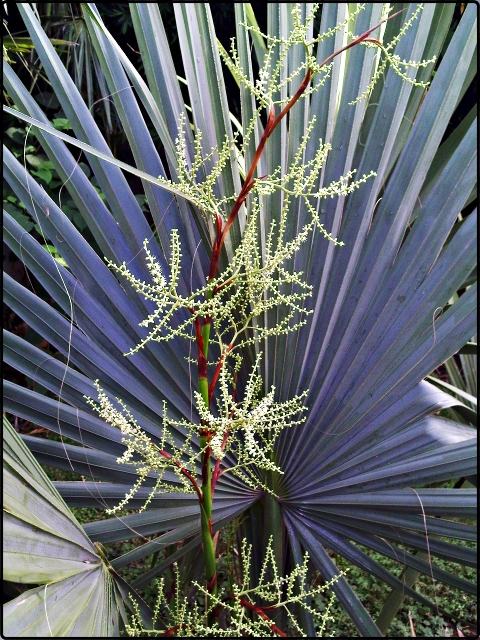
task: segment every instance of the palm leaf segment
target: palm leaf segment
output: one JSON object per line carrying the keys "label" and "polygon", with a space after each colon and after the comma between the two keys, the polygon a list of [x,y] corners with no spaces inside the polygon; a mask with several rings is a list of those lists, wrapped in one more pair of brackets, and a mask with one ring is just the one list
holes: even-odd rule
{"label": "palm leaf segment", "polygon": [[4,607],[4,624],[6,633],[10,636],[48,637],[65,635],[106,636],[118,635],[118,612],[124,613],[118,588],[100,552],[89,539],[34,457],[4,417],[4,528],[5,534],[4,557],[4,578],[11,581],[28,582],[42,585],[21,594]]}
{"label": "palm leaf segment", "polygon": [[[338,572],[327,550],[334,551],[398,589],[402,584],[357,545],[382,553],[456,587],[471,591],[474,586],[434,567],[437,556],[467,565],[475,562],[473,552],[440,538],[474,539],[473,528],[454,519],[474,516],[474,490],[417,487],[475,473],[475,429],[434,415],[441,409],[460,404],[423,378],[463,346],[475,332],[476,283],[468,279],[475,266],[475,218],[471,213],[461,225],[454,225],[475,186],[476,120],[470,115],[443,141],[446,127],[474,72],[475,9],[468,5],[428,89],[409,85],[387,70],[368,100],[349,105],[367,86],[375,60],[373,50],[356,46],[346,54],[346,65],[333,64],[331,79],[272,134],[260,173],[269,173],[294,155],[313,113],[317,116],[304,162],[314,157],[318,138],[332,145],[322,180],[327,185],[356,167],[360,176],[375,170],[376,176],[352,194],[318,202],[322,224],[346,246],[337,249],[319,233],[295,258],[295,270],[303,270],[314,292],[309,322],[296,333],[266,339],[262,373],[266,389],[274,385],[281,401],[310,388],[307,421],[280,439],[275,451],[284,475],[273,480],[294,560],[304,547],[327,580]],[[5,275],[6,304],[69,359],[69,367],[6,332],[4,360],[48,388],[61,402],[5,382],[5,409],[75,440],[77,446],[23,437],[38,460],[103,482],[59,483],[58,488],[69,505],[113,507],[134,484],[136,475],[115,461],[125,451],[119,432],[92,414],[84,396],[95,397],[94,380],[99,379],[106,393],[123,400],[144,430],[155,439],[165,400],[174,419],[190,419],[192,409],[188,365],[182,340],[149,344],[129,359],[122,356],[144,337],[138,325],[152,309],[142,297],[121,287],[100,257],[16,159],[5,150],[5,177],[16,194],[67,262],[68,270],[59,265],[5,212],[5,240],[55,300],[60,313]],[[183,257],[178,289],[183,295],[202,286],[208,263],[209,226],[199,211],[150,179],[143,183],[155,230],[155,238],[127,182],[82,99],[28,5],[18,5],[43,65],[78,140],[111,157],[109,162],[89,153],[90,164],[107,203],[103,202],[62,140],[38,129],[33,130],[88,225],[101,255],[118,265],[125,262],[138,279],[148,278],[143,242],[149,237],[149,248],[166,273],[171,229],[180,229]],[[139,107],[143,107],[164,147],[170,174],[175,177],[174,156],[179,114],[187,116],[157,4],[130,5],[146,75],[146,84],[98,19],[95,8],[84,9],[86,22],[138,169],[152,177],[167,174]],[[207,5],[178,5],[175,10],[193,120],[208,150],[233,137],[219,54]],[[162,534],[113,563],[118,566],[188,537],[189,541],[168,563],[199,545],[198,510],[193,496],[174,493],[178,478],[171,473],[172,493],[155,496],[147,512],[86,525],[85,532],[98,541]],[[428,58],[441,53],[454,8],[448,4],[428,5],[394,51],[402,60]],[[234,478],[219,479],[214,507],[215,529],[247,509],[254,523],[260,494]],[[344,578],[333,589],[363,635],[382,634]],[[20,112],[48,126],[48,120],[7,64],[4,83]],[[218,177],[219,198],[228,198],[241,188],[234,145],[231,158]],[[280,38],[293,25],[288,5],[270,4],[268,10],[269,34]],[[321,30],[325,32],[346,18],[347,5],[328,4],[322,9]],[[362,33],[380,20],[381,6],[370,3],[357,17],[352,32]],[[250,42],[243,28],[237,28],[238,56],[246,74],[251,74]],[[318,44],[317,59],[322,61],[342,45],[342,31]],[[239,242],[245,221],[242,212],[229,234],[224,261]],[[278,194],[264,195],[265,228],[276,217]],[[385,41],[417,7],[405,4],[406,11],[385,25]],[[292,204],[290,238],[308,214],[304,206]],[[243,127],[247,127],[254,108],[248,93],[241,91]],[[152,475],[130,505],[135,509],[156,481]],[[300,62],[292,49],[285,61],[282,79]],[[136,582],[140,587],[165,568],[165,562]],[[263,39],[255,34],[254,43],[259,60],[265,53]],[[236,4],[237,22],[246,22],[248,8]],[[264,317],[265,327],[281,321],[273,310]],[[468,281],[466,291],[450,306],[448,301]],[[434,566],[414,554],[428,549]],[[417,78],[429,80],[431,68],[419,69]],[[187,127],[185,143],[193,155],[193,139]],[[408,594],[423,602],[424,598],[406,588]],[[185,435],[178,427],[179,444]],[[402,543],[413,553],[399,550]]]}

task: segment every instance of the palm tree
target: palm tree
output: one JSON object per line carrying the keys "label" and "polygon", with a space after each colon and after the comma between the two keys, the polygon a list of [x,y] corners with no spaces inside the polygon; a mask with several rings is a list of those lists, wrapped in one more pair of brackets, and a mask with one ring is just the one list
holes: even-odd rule
{"label": "palm tree", "polygon": [[[437,485],[476,473],[476,436],[470,407],[465,424],[440,415],[441,410],[462,404],[424,378],[464,346],[475,333],[475,216],[464,209],[472,202],[476,178],[476,119],[473,109],[447,137],[447,127],[475,72],[475,8],[469,4],[448,43],[453,3],[427,4],[393,50],[400,60],[441,58],[430,86],[434,62],[418,69],[415,86],[385,68],[367,97],[351,105],[367,88],[378,61],[375,50],[357,45],[336,58],[324,85],[294,107],[269,139],[259,172],[268,176],[292,160],[315,113],[304,154],[305,165],[317,154],[320,139],[332,146],[320,179],[325,186],[356,169],[357,175],[376,174],[352,193],[318,201],[319,222],[345,245],[337,248],[318,231],[292,258],[292,268],[303,273],[314,294],[303,304],[309,321],[297,332],[264,338],[261,371],[265,392],[274,385],[280,403],[308,389],[306,423],[281,433],[274,455],[284,474],[266,473],[263,480],[274,493],[256,490],[228,474],[219,478],[213,508],[214,532],[243,514],[238,530],[253,546],[252,578],[258,578],[266,540],[273,535],[276,558],[282,575],[307,552],[326,581],[339,573],[330,552],[336,553],[419,602],[437,608],[371,557],[372,550],[457,588],[473,593],[475,585],[435,567],[435,557],[473,566],[475,553],[451,540],[475,540],[475,530],[464,520],[474,517],[475,489]],[[121,398],[147,434],[157,440],[165,401],[172,420],[192,419],[191,371],[182,340],[151,344],[131,359],[123,356],[145,336],[139,324],[151,310],[145,300],[107,269],[104,257],[118,265],[125,261],[139,279],[149,278],[143,247],[145,237],[162,268],[168,272],[171,230],[178,229],[183,253],[183,293],[203,286],[212,247],[212,228],[193,201],[157,176],[175,178],[179,114],[203,133],[204,149],[221,148],[224,140],[234,140],[219,50],[208,5],[200,3],[174,5],[189,98],[185,104],[157,4],[129,5],[146,75],[143,79],[91,7],[84,7],[84,18],[137,166],[131,167],[114,158],[74,84],[28,5],[18,5],[41,62],[76,137],[56,132],[9,65],[5,64],[5,87],[21,119],[36,126],[32,129],[96,240],[90,246],[13,155],[4,150],[5,179],[69,267],[61,266],[5,212],[4,239],[55,302],[52,306],[5,274],[5,303],[67,358],[65,364],[10,332],[4,334],[4,361],[43,385],[51,394],[44,395],[5,381],[5,410],[62,435],[61,441],[22,436],[38,462],[82,474],[82,482],[55,482],[57,505],[104,508],[116,506],[136,481],[135,471],[116,464],[125,449],[120,432],[97,416],[85,399],[96,396],[95,379],[110,396]],[[191,565],[201,542],[198,505],[194,495],[178,493],[178,477],[170,474],[171,492],[155,495],[147,511],[89,523],[82,528],[90,539],[101,544],[141,537],[144,544],[109,563],[115,569],[181,541],[186,543],[129,586],[113,573],[113,587],[102,571],[89,572],[89,585],[78,579],[67,601],[103,592],[110,612],[121,610],[120,594],[132,593],[140,604],[147,624],[150,613],[133,591],[148,584],[176,561]],[[51,564],[52,544],[69,558],[72,522],[64,508],[55,533],[33,507],[25,511],[12,499],[5,531],[9,552],[23,560],[9,570],[8,580],[41,584],[5,606],[8,635],[96,633],[70,605],[55,613],[54,597],[67,592],[64,573],[30,573],[30,553]],[[255,24],[249,5],[236,4],[238,58],[246,77],[253,77],[251,42],[260,68],[267,53],[267,43],[255,29],[250,36],[240,23]],[[263,129],[258,123],[250,147],[233,151],[218,180],[218,200],[240,193],[243,167],[250,166]],[[383,635],[344,576],[331,587],[363,636]],[[292,4],[268,4],[268,35],[281,38],[293,28]],[[220,260],[224,267],[239,245],[251,205],[247,202],[233,224]],[[362,34],[380,22],[382,7],[370,2],[347,25],[354,34]],[[326,32],[347,19],[350,5],[327,3],[322,9],[320,31]],[[385,25],[381,41],[390,43],[418,8],[409,4]],[[99,197],[64,140],[83,149],[106,200]],[[344,45],[344,27],[318,43],[316,59],[321,62]],[[263,230],[281,215],[280,195],[262,195]],[[145,217],[122,170],[141,177],[150,211]],[[295,201],[286,235],[292,239],[308,218],[308,208]],[[291,48],[281,68],[281,82],[304,62],[305,52]],[[256,106],[243,86],[241,131],[246,132]],[[29,472],[26,449],[7,431],[25,479]],[[128,505],[138,510],[156,480],[152,473]],[[107,566],[101,546],[88,548],[94,567]],[[283,320],[275,309],[260,320],[269,328]],[[295,78],[278,91],[292,96],[301,81]],[[247,365],[255,360],[255,348],[247,344],[242,355]],[[194,136],[187,127],[185,141],[189,155],[194,156]],[[307,635],[316,635],[309,612],[302,619]],[[311,9],[303,3],[298,9],[304,22]],[[240,397],[247,380],[242,372],[237,383]],[[152,129],[162,142],[161,152],[152,141]],[[69,573],[78,577],[84,562]]]}

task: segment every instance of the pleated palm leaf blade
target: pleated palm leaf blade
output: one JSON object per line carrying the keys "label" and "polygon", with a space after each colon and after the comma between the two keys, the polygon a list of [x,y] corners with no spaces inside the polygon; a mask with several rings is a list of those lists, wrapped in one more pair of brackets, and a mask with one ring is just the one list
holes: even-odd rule
{"label": "pleated palm leaf blade", "polygon": [[35,458],[4,416],[3,426],[4,438],[4,505],[3,509],[4,541],[4,578],[10,581],[41,585],[24,592],[4,607],[4,632],[10,637],[86,636],[119,636],[119,612],[124,616],[119,589],[102,556],[83,530]]}

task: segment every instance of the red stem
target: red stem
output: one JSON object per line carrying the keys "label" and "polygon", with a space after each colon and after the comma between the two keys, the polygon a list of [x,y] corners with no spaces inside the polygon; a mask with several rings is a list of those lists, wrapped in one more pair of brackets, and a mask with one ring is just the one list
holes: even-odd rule
{"label": "red stem", "polygon": [[363,41],[368,41],[375,42],[381,44],[378,40],[372,39],[368,39],[369,34],[371,33],[385,22],[393,18],[406,10],[404,9],[399,11],[384,19],[368,30],[359,36],[342,48],[336,51],[328,57],[321,63],[320,68],[329,63],[331,60],[344,51],[358,44]]}
{"label": "red stem", "polygon": [[281,637],[288,637],[287,634],[282,631],[277,625],[273,623],[270,619],[264,612],[261,607],[255,605],[246,599],[241,597],[240,601],[241,605],[255,612],[263,619],[269,623],[272,630],[276,634]]}
{"label": "red stem", "polygon": [[209,392],[208,396],[209,400],[209,405],[220,373],[223,363],[229,352],[233,346],[232,344],[228,344],[221,356],[218,363],[215,371],[211,381],[209,385]]}
{"label": "red stem", "polygon": [[[188,628],[187,624],[183,623],[170,628],[165,631],[164,636],[169,637],[173,636],[180,628],[184,629],[184,630]],[[194,628],[193,631],[195,632]]]}
{"label": "red stem", "polygon": [[204,352],[204,342],[202,333],[200,320],[198,316],[195,319],[196,340],[198,351],[198,377],[207,378],[207,361]]}
{"label": "red stem", "polygon": [[294,95],[284,108],[279,115],[275,120],[267,137],[269,137],[273,131],[283,118],[302,95],[306,89],[311,78],[312,70],[308,68],[307,72],[302,82]]}
{"label": "red stem", "polygon": [[[200,503],[203,504],[203,496],[199,487],[195,479],[190,472],[186,469],[177,461],[173,459],[173,463],[179,468],[183,475],[185,475],[189,479],[193,486],[198,496]],[[169,460],[172,460],[172,455],[167,452],[163,450],[159,450],[159,454]]]}
{"label": "red stem", "polygon": [[232,282],[232,280],[230,279],[220,285],[216,285],[213,290],[212,297],[213,297],[221,290],[226,286],[230,285]]}
{"label": "red stem", "polygon": [[251,166],[247,175],[246,174],[244,185],[247,184],[248,185],[252,181],[253,175],[267,141],[274,129],[277,124],[274,124],[275,116],[275,109],[273,103],[270,108],[269,117],[261,139],[254,156]]}

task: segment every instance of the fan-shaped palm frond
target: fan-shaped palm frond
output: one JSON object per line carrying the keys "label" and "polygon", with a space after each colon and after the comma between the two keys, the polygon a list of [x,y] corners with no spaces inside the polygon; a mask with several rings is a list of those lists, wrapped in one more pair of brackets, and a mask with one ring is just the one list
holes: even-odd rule
{"label": "fan-shaped palm frond", "polygon": [[4,608],[4,629],[10,637],[24,636],[35,637],[66,635],[78,635],[79,629],[84,636],[105,636],[118,635],[118,588],[101,554],[84,532],[34,457],[5,418],[3,422],[4,438],[4,578],[14,582],[24,582],[42,585],[21,594]]}

